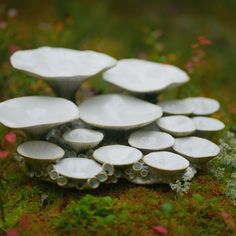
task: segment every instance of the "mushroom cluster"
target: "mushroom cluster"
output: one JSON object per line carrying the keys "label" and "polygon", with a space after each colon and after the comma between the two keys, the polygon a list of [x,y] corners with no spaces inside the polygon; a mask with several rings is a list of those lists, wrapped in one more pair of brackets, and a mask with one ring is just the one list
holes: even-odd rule
{"label": "mushroom cluster", "polygon": [[[189,76],[182,70],[174,66],[137,59],[125,59],[117,61],[113,58],[105,54],[92,51],[83,51],[61,48],[42,47],[37,49],[18,51],[13,54],[10,61],[14,68],[44,79],[51,85],[58,97],[34,96],[15,98],[0,103],[0,122],[7,127],[26,131],[33,139],[20,144],[17,149],[16,158],[22,171],[28,176],[55,183],[61,187],[81,189],[93,189],[104,183],[116,183],[119,178],[124,178],[134,183],[139,184],[173,183],[177,180],[191,180],[198,169],[205,168],[207,162],[219,154],[219,148],[215,143],[205,138],[225,128],[224,124],[215,118],[207,117],[217,111],[220,107],[219,102],[213,99],[204,97],[196,97],[152,103],[139,94],[155,94],[182,85],[190,80]],[[107,94],[95,96],[83,101],[78,105],[73,102],[75,93],[82,81],[102,72],[104,80],[127,91],[130,95],[118,94]]]}

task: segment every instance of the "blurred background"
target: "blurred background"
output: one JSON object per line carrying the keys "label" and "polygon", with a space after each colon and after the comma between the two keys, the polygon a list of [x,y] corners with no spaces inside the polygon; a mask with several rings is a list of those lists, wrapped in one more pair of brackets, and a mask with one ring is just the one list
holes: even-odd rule
{"label": "blurred background", "polygon": [[[9,63],[9,57],[15,50],[40,47],[44,45],[82,49],[88,49],[95,50],[109,54],[117,59],[135,57],[176,65],[187,71],[191,78],[191,82],[182,88],[162,94],[163,97],[177,97],[201,95],[213,97],[220,100],[223,108],[218,116],[223,116],[226,122],[232,123],[236,112],[234,105],[236,98],[235,66],[236,38],[235,24],[236,20],[236,1],[232,0],[218,1],[205,0],[193,1],[186,0],[178,1],[170,0],[162,1],[152,0],[144,1],[134,0],[104,1],[74,0],[67,1],[61,0],[42,0],[38,1],[16,0],[0,0],[0,101],[13,97],[36,94],[52,94],[50,88],[41,80],[36,80],[23,73],[13,70]],[[95,93],[117,91],[117,89],[103,82],[100,75],[89,82],[85,82],[78,96],[89,93],[91,90]]]}

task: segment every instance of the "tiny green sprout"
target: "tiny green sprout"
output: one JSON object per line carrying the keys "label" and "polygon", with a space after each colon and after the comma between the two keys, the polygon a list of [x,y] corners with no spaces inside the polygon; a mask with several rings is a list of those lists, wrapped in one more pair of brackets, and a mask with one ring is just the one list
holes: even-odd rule
{"label": "tiny green sprout", "polygon": [[171,203],[163,203],[161,206],[161,208],[165,214],[169,215],[172,211],[173,209],[173,207]]}
{"label": "tiny green sprout", "polygon": [[204,200],[203,196],[200,196],[202,195],[195,193],[197,194],[193,194],[193,196],[192,196],[195,202],[199,204],[201,204]]}

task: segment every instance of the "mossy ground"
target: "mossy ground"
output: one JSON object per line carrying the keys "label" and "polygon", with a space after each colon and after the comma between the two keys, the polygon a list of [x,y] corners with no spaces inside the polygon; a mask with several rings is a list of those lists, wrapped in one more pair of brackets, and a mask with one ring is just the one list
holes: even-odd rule
{"label": "mossy ground", "polygon": [[[236,33],[234,29],[236,5],[234,1],[214,2],[210,1],[133,1],[79,1],[45,1],[7,0],[0,3],[0,99],[3,100],[14,97],[34,94],[53,95],[49,87],[41,80],[35,80],[30,77],[12,69],[9,63],[9,56],[15,49],[36,47],[44,45],[96,50],[105,52],[117,58],[138,57],[175,64],[188,71],[191,77],[191,82],[179,89],[168,91],[162,94],[160,98],[171,98],[200,95],[214,97],[222,103],[222,109],[214,116],[223,120],[227,125],[227,129],[235,124],[236,85],[235,80],[235,49]],[[179,196],[167,186],[161,185],[143,187],[132,184],[122,179],[115,185],[103,185],[98,190],[88,191],[65,190],[51,184],[29,179],[22,174],[12,156],[0,161],[0,174],[7,182],[3,181],[4,189],[1,193],[4,203],[5,221],[0,223],[0,235],[11,232],[23,235],[158,235],[152,227],[160,225],[168,229],[168,235],[184,236],[197,235],[236,235],[236,207],[226,195],[224,181],[218,180],[207,172],[201,173],[193,179],[190,191],[185,196]],[[81,99],[91,93],[121,92],[122,91],[101,81],[99,76],[89,82],[85,82],[77,96]],[[0,127],[1,138],[9,130]],[[17,9],[17,15],[12,14],[11,8]],[[213,138],[216,142],[220,135]]]}

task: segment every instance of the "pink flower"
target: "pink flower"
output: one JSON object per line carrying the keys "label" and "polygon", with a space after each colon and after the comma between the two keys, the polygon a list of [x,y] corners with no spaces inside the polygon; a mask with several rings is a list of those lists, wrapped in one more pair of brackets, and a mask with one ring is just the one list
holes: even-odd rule
{"label": "pink flower", "polygon": [[13,44],[10,44],[8,48],[10,54],[12,54],[16,51],[20,49],[17,45]]}
{"label": "pink flower", "polygon": [[7,232],[6,236],[19,236],[18,232],[14,229],[8,229]]}
{"label": "pink flower", "polygon": [[5,21],[0,21],[0,29],[5,29],[7,25],[7,22]]}
{"label": "pink flower", "polygon": [[236,114],[236,107],[232,107],[231,109],[230,107],[230,113]]}
{"label": "pink flower", "polygon": [[7,142],[12,144],[16,142],[16,134],[13,132],[9,132],[5,135],[5,139]]}
{"label": "pink flower", "polygon": [[154,232],[161,235],[165,235],[169,232],[168,231],[165,227],[158,225],[160,226],[154,226],[153,229]]}
{"label": "pink flower", "polygon": [[199,44],[204,45],[211,45],[212,43],[213,42],[204,36],[199,36],[198,39]]}
{"label": "pink flower", "polygon": [[8,17],[13,18],[17,16],[18,12],[18,10],[14,8],[10,8],[7,12]]}
{"label": "pink flower", "polygon": [[4,159],[8,157],[9,153],[7,150],[0,150],[0,159]]}

